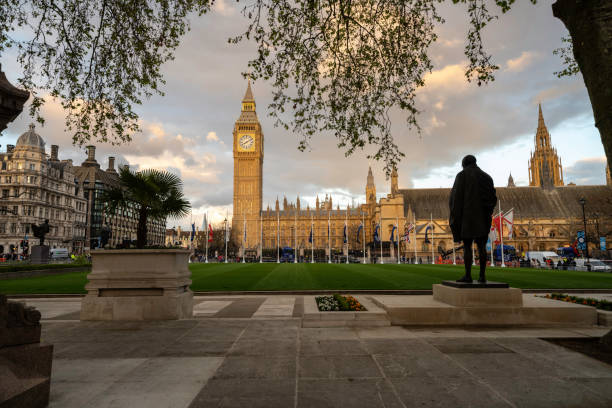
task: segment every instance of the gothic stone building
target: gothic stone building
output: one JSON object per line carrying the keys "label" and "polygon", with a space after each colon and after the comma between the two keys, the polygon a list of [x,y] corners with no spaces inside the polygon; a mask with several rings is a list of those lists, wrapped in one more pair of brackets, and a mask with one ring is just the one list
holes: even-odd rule
{"label": "gothic stone building", "polygon": [[[418,257],[422,259],[438,255],[438,247],[448,250],[452,247],[452,235],[448,224],[450,188],[426,189],[400,189],[397,171],[392,171],[390,192],[386,197],[376,200],[376,186],[369,168],[365,186],[366,203],[354,208],[334,208],[331,196],[320,203],[318,197],[314,208],[300,206],[299,196],[294,204],[283,200],[282,208],[277,198],[275,208],[262,209],[262,189],[264,146],[264,135],[256,113],[250,81],[242,103],[242,110],[233,131],[234,177],[234,197],[232,227],[232,238],[236,245],[251,253],[257,253],[261,250],[287,246],[301,248],[307,255],[310,249],[309,234],[313,225],[313,248],[323,249],[360,251],[363,247],[363,237],[358,244],[355,238],[358,226],[363,223],[369,256],[379,256],[380,244],[373,245],[373,235],[376,224],[380,224],[383,244],[383,256],[396,256],[395,247],[389,243],[394,224],[401,232],[411,223],[416,225],[415,232],[410,235],[411,243],[401,242],[400,253],[407,258]],[[564,185],[561,161],[554,149],[539,106],[537,129],[535,133],[535,149],[529,161],[529,187],[516,187],[510,174],[507,187],[496,187],[503,212],[514,208],[515,224],[513,238],[504,238],[504,244],[512,245],[520,252],[539,250],[552,250],[574,242],[577,231],[582,229],[582,208],[579,201],[583,197],[586,201],[585,211],[589,223],[587,227],[591,250],[598,248],[595,237],[606,236],[609,243],[612,238],[612,183],[607,169],[607,185],[597,186]],[[348,246],[343,243],[344,223],[348,224]],[[433,233],[425,233],[429,225],[433,225]]]}

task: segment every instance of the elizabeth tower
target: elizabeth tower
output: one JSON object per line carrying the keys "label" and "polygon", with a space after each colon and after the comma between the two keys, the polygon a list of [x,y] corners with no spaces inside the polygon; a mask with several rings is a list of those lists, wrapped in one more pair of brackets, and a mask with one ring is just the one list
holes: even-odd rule
{"label": "elizabeth tower", "polygon": [[[234,174],[232,233],[232,240],[240,247],[253,248],[259,243],[259,219],[262,208],[262,181],[264,136],[256,112],[256,106],[249,79],[247,90],[242,101],[241,115],[234,125],[233,138]],[[247,230],[245,235],[244,229],[245,223]]]}

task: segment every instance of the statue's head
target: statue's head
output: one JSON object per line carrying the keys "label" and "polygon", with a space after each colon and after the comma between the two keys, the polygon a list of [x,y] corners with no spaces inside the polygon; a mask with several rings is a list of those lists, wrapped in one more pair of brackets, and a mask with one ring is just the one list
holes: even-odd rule
{"label": "statue's head", "polygon": [[45,219],[44,223],[47,224],[49,223],[49,220],[47,219]]}
{"label": "statue's head", "polygon": [[471,165],[475,165],[476,163],[476,158],[472,155],[467,155],[463,158],[462,163],[462,167],[465,168]]}

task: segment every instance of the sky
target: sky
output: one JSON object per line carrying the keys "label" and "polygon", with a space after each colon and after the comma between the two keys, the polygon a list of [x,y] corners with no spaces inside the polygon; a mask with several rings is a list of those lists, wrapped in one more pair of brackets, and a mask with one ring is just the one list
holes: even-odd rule
{"label": "sky", "polygon": [[[464,75],[466,60],[463,51],[467,29],[465,5],[444,4],[440,10],[447,22],[438,28],[439,40],[429,51],[435,66],[418,95],[422,133],[407,129],[401,111],[392,114],[394,138],[406,156],[398,166],[400,188],[450,188],[463,156],[474,153],[480,167],[492,176],[496,186],[505,186],[511,173],[518,187],[528,185],[528,162],[537,126],[537,104],[541,103],[545,121],[563,165],[565,183],[584,185],[605,184],[605,157],[582,76],[560,79],[553,74],[562,69],[560,58],[552,54],[567,32],[561,21],[552,16],[551,0],[534,4],[519,1],[508,14],[502,15],[485,30],[485,45],[500,68],[493,83],[482,87],[466,82]],[[131,143],[118,146],[96,143],[96,158],[103,168],[107,168],[108,156],[115,156],[120,164],[128,163],[136,168],[157,168],[169,170],[183,177],[185,197],[192,203],[192,215],[184,219],[168,221],[168,226],[201,224],[204,213],[216,224],[232,212],[233,176],[232,133],[234,124],[240,113],[240,103],[247,85],[240,73],[247,71],[247,62],[256,55],[254,43],[228,44],[227,39],[244,31],[247,21],[234,1],[216,1],[212,14],[191,18],[192,27],[175,54],[176,58],[163,66],[165,96],[153,96],[137,108],[143,130]],[[298,195],[303,206],[329,194],[341,206],[365,202],[365,188],[368,165],[372,165],[378,196],[389,194],[390,182],[385,178],[382,163],[369,161],[366,157],[372,150],[360,151],[347,158],[336,146],[336,140],[327,136],[314,136],[310,151],[297,151],[299,136],[274,126],[265,109],[271,101],[271,86],[263,80],[253,84],[258,116],[263,128],[265,144],[263,192],[264,206],[274,207],[275,199],[294,201]],[[59,144],[59,159],[73,159],[76,165],[86,158],[85,150],[72,145],[71,135],[64,132],[64,113],[52,100],[43,110],[47,123],[36,131],[46,140],[48,150],[51,144]],[[1,150],[14,142],[32,121],[25,112],[0,135]],[[14,55],[9,53],[0,58],[9,81],[15,83],[19,74]]]}

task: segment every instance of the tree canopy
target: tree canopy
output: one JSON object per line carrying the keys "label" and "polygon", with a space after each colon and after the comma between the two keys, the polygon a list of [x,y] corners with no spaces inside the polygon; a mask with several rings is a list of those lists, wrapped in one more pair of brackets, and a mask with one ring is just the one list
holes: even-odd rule
{"label": "tree canopy", "polygon": [[0,57],[10,48],[17,48],[18,60],[23,70],[18,84],[33,94],[29,112],[40,122],[45,123],[39,112],[47,95],[57,98],[66,112],[66,129],[71,132],[75,143],[83,144],[92,139],[104,142],[119,143],[129,141],[134,133],[139,130],[138,117],[133,109],[153,94],[163,94],[161,87],[164,83],[160,70],[162,64],[172,59],[174,51],[189,28],[188,15],[192,13],[203,14],[209,11],[212,0],[3,0],[0,5]]}
{"label": "tree canopy", "polygon": [[[438,12],[442,0],[253,0],[244,4],[243,12],[251,21],[243,32],[229,42],[254,41],[257,47],[256,57],[249,62],[250,76],[272,82],[273,100],[268,111],[277,124],[300,135],[299,149],[308,149],[312,137],[319,132],[337,137],[338,147],[348,155],[367,146],[375,147],[371,157],[383,161],[388,175],[402,156],[391,130],[390,110],[399,109],[404,113],[408,127],[420,131],[416,93],[433,67],[428,48],[437,40],[436,26],[445,22]],[[66,125],[78,145],[93,139],[118,143],[128,141],[139,128],[134,107],[153,94],[163,94],[160,66],[171,58],[182,37],[189,28],[189,13],[205,14],[215,0],[4,0],[0,6],[0,56],[10,47],[17,47],[23,74],[18,83],[35,95],[30,110],[32,115],[39,115],[45,93],[60,99],[67,112]],[[563,40],[567,46],[556,50],[568,66],[558,76],[582,72],[607,156],[612,157],[612,95],[609,84],[612,63],[610,54],[612,3],[608,0],[555,0],[553,14],[564,22],[570,35]],[[491,82],[498,67],[483,45],[483,29],[510,9],[516,0],[446,0],[466,9],[469,28],[465,40],[466,80],[482,85]]]}

